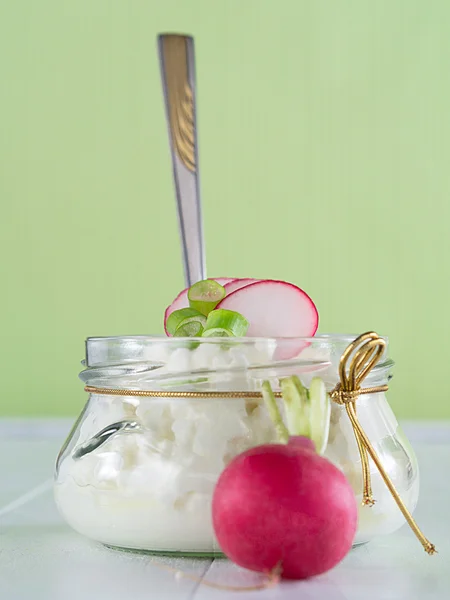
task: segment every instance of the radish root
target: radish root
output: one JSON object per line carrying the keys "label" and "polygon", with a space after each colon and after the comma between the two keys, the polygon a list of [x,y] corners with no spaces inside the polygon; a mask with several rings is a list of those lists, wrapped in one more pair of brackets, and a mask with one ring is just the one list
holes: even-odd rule
{"label": "radish root", "polygon": [[173,573],[177,579],[183,578],[192,580],[202,585],[212,588],[226,591],[241,592],[259,591],[275,587],[280,583],[282,568],[281,562],[276,565],[273,570],[267,573],[265,580],[259,584],[244,586],[229,586],[224,584],[220,584],[212,581],[205,580],[201,577],[182,571],[166,565],[151,561],[156,566],[165,570]]}

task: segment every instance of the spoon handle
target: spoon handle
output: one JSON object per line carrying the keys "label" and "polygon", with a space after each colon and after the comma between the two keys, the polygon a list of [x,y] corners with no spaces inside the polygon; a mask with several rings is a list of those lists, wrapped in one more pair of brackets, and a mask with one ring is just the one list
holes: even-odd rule
{"label": "spoon handle", "polygon": [[183,262],[186,287],[190,287],[193,283],[206,278],[206,272],[199,183],[198,152],[196,118],[196,96],[194,42],[192,37],[181,35],[163,34],[158,36],[158,47],[166,114],[168,125],[177,207],[178,219],[183,258]]}

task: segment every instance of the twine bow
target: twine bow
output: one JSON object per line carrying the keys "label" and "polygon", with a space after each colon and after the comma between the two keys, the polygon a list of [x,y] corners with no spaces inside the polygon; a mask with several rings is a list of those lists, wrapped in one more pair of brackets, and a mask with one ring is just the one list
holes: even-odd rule
{"label": "twine bow", "polygon": [[435,547],[423,534],[415,522],[385,470],[373,447],[358,420],[356,410],[356,401],[361,394],[377,393],[387,391],[389,386],[385,385],[368,388],[361,388],[362,382],[381,358],[386,346],[386,341],[374,332],[368,332],[355,339],[347,348],[340,359],[339,372],[340,381],[330,395],[331,399],[339,405],[344,405],[351,422],[360,454],[362,464],[363,486],[363,505],[371,507],[375,502],[372,493],[369,463],[369,456],[373,461],[395,501],[410,527],[423,546],[426,552],[431,555],[436,552]]}

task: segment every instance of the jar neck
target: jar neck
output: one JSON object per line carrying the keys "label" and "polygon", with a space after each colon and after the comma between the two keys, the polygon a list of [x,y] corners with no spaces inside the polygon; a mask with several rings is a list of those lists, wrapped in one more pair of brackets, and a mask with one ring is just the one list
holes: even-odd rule
{"label": "jar neck", "polygon": [[[362,382],[360,388],[369,388],[389,385],[389,383],[393,376],[393,368],[396,364],[390,358],[380,365],[374,368],[365,378]],[[339,381],[338,368],[329,369],[328,374],[323,377],[329,391],[333,389]]]}

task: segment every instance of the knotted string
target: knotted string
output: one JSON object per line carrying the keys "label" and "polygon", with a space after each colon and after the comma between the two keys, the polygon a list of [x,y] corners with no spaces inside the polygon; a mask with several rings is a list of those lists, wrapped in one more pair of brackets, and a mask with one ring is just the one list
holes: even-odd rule
{"label": "knotted string", "polygon": [[357,417],[356,406],[356,401],[361,394],[375,393],[387,391],[388,385],[365,388],[361,388],[362,382],[381,358],[386,346],[386,341],[374,332],[368,332],[355,339],[347,348],[340,359],[339,372],[340,381],[330,395],[331,399],[338,404],[344,406],[351,422],[361,458],[363,481],[363,505],[371,507],[375,502],[372,493],[369,463],[370,456],[399,508],[410,527],[423,546],[426,552],[431,555],[436,552],[435,547],[423,534],[415,522],[411,514],[406,507],[384,468],[367,436],[361,426]]}

